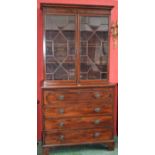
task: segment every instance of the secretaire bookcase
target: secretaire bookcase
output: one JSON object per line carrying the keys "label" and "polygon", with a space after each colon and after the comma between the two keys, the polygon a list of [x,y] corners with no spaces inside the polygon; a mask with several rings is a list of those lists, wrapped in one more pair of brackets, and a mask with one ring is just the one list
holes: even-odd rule
{"label": "secretaire bookcase", "polygon": [[50,147],[69,146],[87,144],[105,144],[109,150],[114,149],[113,117],[114,91],[115,85],[109,82],[109,51],[110,29],[110,14],[112,7],[100,6],[67,5],[49,4],[42,4],[41,6],[43,13],[43,34],[44,75],[44,80],[42,84],[42,104],[43,126],[43,155],[48,155]]}

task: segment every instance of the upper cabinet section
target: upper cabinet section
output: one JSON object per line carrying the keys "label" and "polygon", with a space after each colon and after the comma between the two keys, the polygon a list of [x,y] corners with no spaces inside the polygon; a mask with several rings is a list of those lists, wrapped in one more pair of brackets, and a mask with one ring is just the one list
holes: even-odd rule
{"label": "upper cabinet section", "polygon": [[69,5],[70,6],[62,5],[51,5],[43,4],[44,31],[44,50],[43,48],[44,56],[44,77],[45,81],[50,81],[53,83],[59,83],[63,82],[72,83],[78,83],[87,82],[87,83],[108,81],[109,67],[108,68],[109,63],[108,59],[109,53],[109,25],[110,13],[111,7],[99,6],[91,6]]}

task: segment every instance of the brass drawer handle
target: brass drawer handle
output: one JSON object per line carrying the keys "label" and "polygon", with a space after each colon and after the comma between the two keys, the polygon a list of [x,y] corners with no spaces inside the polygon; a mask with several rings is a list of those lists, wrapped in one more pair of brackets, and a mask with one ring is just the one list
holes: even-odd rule
{"label": "brass drawer handle", "polygon": [[59,125],[60,127],[64,127],[64,122],[60,122]]}
{"label": "brass drawer handle", "polygon": [[99,120],[95,120],[94,123],[96,125],[100,124],[101,121]]}
{"label": "brass drawer handle", "polygon": [[57,98],[62,101],[63,99],[64,101],[64,95],[61,95]]}
{"label": "brass drawer handle", "polygon": [[61,114],[64,114],[64,109],[62,108],[60,109],[59,110],[58,112]]}
{"label": "brass drawer handle", "polygon": [[100,136],[100,132],[96,132],[94,135],[95,138]]}
{"label": "brass drawer handle", "polygon": [[64,135],[60,135],[59,139],[61,140],[59,141],[63,141],[64,139]]}
{"label": "brass drawer handle", "polygon": [[95,108],[94,111],[98,113],[99,112],[102,110],[99,108]]}
{"label": "brass drawer handle", "polygon": [[99,93],[95,93],[95,97],[98,98],[100,98],[101,95]]}

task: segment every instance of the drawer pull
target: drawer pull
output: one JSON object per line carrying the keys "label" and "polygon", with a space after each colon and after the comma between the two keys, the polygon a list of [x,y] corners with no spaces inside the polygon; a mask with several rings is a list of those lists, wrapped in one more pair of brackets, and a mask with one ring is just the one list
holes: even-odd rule
{"label": "drawer pull", "polygon": [[64,122],[60,122],[59,125],[60,127],[64,127]]}
{"label": "drawer pull", "polygon": [[99,108],[95,108],[94,111],[98,113],[99,112],[102,110]]}
{"label": "drawer pull", "polygon": [[100,136],[100,132],[96,132],[94,135],[95,138]]}
{"label": "drawer pull", "polygon": [[63,99],[64,101],[64,95],[61,95],[57,98],[62,101]]}
{"label": "drawer pull", "polygon": [[98,98],[100,98],[100,94],[99,93],[95,93],[95,97]]}
{"label": "drawer pull", "polygon": [[64,139],[64,135],[60,135],[59,139],[61,140],[59,141],[63,141]]}
{"label": "drawer pull", "polygon": [[94,123],[96,125],[100,124],[101,121],[99,120],[95,120]]}
{"label": "drawer pull", "polygon": [[57,111],[61,114],[64,114],[64,109],[59,109],[59,111]]}

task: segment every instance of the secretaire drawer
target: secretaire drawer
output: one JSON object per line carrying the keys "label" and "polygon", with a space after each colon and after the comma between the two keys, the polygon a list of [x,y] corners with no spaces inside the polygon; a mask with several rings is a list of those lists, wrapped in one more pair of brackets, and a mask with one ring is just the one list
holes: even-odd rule
{"label": "secretaire drawer", "polygon": [[49,132],[44,132],[44,143],[48,145],[49,144],[55,144],[53,145],[62,144],[66,144],[73,143],[71,144],[78,143],[83,143],[100,142],[106,140],[112,139],[113,135],[112,129],[108,129],[104,128],[102,129],[92,129],[74,130],[63,131]]}
{"label": "secretaire drawer", "polygon": [[58,129],[62,130],[67,129],[77,129],[90,128],[107,127],[112,127],[113,125],[113,121],[112,116],[91,116],[89,117],[78,117],[76,118],[72,117],[64,119],[65,118],[59,119],[45,119],[44,125],[45,131],[57,130]]}
{"label": "secretaire drawer", "polygon": [[52,118],[63,117],[80,116],[95,115],[112,114],[113,108],[112,109],[112,104],[96,104],[92,106],[93,105],[84,105],[83,103],[81,107],[81,104],[76,104],[78,105],[70,106],[66,106],[54,107],[44,106],[43,111],[43,115],[44,113],[45,118]]}
{"label": "secretaire drawer", "polygon": [[44,91],[44,104],[56,104],[60,103],[69,102],[75,103],[83,101],[104,101],[111,102],[113,98],[113,93],[112,89],[100,89],[88,90],[78,89],[76,90],[72,90],[54,91]]}

